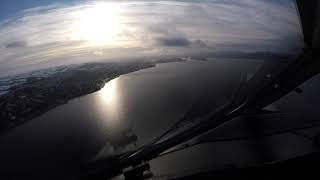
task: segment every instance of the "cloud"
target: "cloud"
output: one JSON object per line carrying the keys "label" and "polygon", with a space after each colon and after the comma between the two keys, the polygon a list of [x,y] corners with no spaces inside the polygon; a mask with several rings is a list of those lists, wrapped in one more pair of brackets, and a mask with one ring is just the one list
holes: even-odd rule
{"label": "cloud", "polygon": [[196,40],[192,43],[197,47],[204,48],[214,48],[209,46],[208,46],[204,41],[200,40]]}
{"label": "cloud", "polygon": [[189,44],[191,44],[189,40],[185,38],[177,37],[179,38],[159,38],[155,40],[157,41],[159,45],[163,46],[174,47],[186,47],[191,45]]}
{"label": "cloud", "polygon": [[46,6],[36,7],[22,11],[19,16],[3,20],[0,24],[0,72],[10,69],[15,69],[20,72],[25,69],[53,66],[63,63],[76,63],[100,60],[110,60],[122,58],[129,58],[133,56],[158,55],[164,52],[180,54],[199,51],[228,50],[257,51],[271,51],[281,53],[286,53],[302,46],[302,37],[297,13],[293,3],[289,0],[270,1],[266,0],[213,0],[191,1],[183,1],[89,1],[71,5],[55,4]]}
{"label": "cloud", "polygon": [[5,45],[6,48],[12,48],[25,47],[26,45],[26,43],[22,41],[12,41]]}

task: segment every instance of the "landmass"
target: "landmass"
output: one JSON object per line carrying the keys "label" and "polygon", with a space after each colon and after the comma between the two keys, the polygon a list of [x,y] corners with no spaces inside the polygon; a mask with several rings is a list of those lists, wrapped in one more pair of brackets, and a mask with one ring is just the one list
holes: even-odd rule
{"label": "landmass", "polygon": [[182,58],[166,58],[150,61],[136,61],[105,63],[90,63],[78,65],[63,66],[50,69],[41,70],[15,76],[3,78],[0,78],[0,134],[5,132],[19,125],[35,118],[43,114],[53,108],[66,103],[71,99],[95,92],[101,89],[105,83],[121,75],[147,68],[153,67],[159,63],[177,62],[184,61]]}

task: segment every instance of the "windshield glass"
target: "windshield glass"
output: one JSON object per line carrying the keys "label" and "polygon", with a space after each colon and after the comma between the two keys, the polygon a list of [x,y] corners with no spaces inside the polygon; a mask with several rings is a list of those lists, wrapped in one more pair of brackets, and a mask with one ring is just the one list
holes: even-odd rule
{"label": "windshield glass", "polygon": [[[267,78],[250,83],[252,89],[260,87],[300,54],[304,45],[299,17],[294,0],[269,1],[265,0],[225,1],[221,0],[177,1],[84,1],[63,0],[29,1],[3,0],[0,7],[0,145],[0,166],[4,172],[3,175],[10,178],[31,177],[35,179],[65,178],[73,175],[85,163],[135,150],[149,143],[170,138],[173,134],[199,123],[207,115],[214,112],[230,101],[246,92],[241,87],[254,77],[257,71]],[[201,161],[208,156],[198,154],[208,154],[213,147],[186,152],[165,160],[153,161],[154,173],[159,177],[186,173],[190,168],[182,167],[185,163],[184,157],[194,154],[195,164],[191,171],[209,168]],[[232,146],[238,146],[239,151],[243,150],[242,144],[229,144],[224,146],[215,145],[215,151],[231,151]],[[233,131],[231,127],[219,131],[222,139],[246,131]],[[231,163],[230,159],[219,158],[211,167]],[[250,158],[256,158],[247,153],[248,159],[234,158],[234,162],[248,163]],[[267,63],[269,69],[260,71]],[[168,170],[168,163],[172,164]]]}

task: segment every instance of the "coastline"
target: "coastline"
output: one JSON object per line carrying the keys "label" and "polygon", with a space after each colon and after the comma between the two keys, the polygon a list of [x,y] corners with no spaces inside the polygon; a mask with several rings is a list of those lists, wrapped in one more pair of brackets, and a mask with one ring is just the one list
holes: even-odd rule
{"label": "coastline", "polygon": [[73,69],[66,71],[53,73],[47,77],[27,77],[26,82],[10,88],[8,93],[0,96],[0,135],[7,133],[12,129],[29,121],[45,113],[54,108],[64,104],[71,100],[100,90],[107,82],[120,76],[126,74],[138,71],[143,69],[155,67],[158,63],[182,62],[186,60],[178,58],[171,58],[173,59],[158,60],[149,62],[147,61],[139,61],[120,63],[96,63],[84,64],[75,69]]}

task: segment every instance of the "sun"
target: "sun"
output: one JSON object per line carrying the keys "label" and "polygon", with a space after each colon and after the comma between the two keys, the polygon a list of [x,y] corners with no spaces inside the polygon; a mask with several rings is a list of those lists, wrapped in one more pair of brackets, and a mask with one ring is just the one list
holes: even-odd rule
{"label": "sun", "polygon": [[116,37],[121,31],[123,29],[121,23],[121,19],[119,15],[119,7],[114,4],[110,3],[97,3],[89,5],[73,14],[74,22],[72,26],[73,34],[76,39],[83,40],[93,45],[106,45],[114,43]]}

